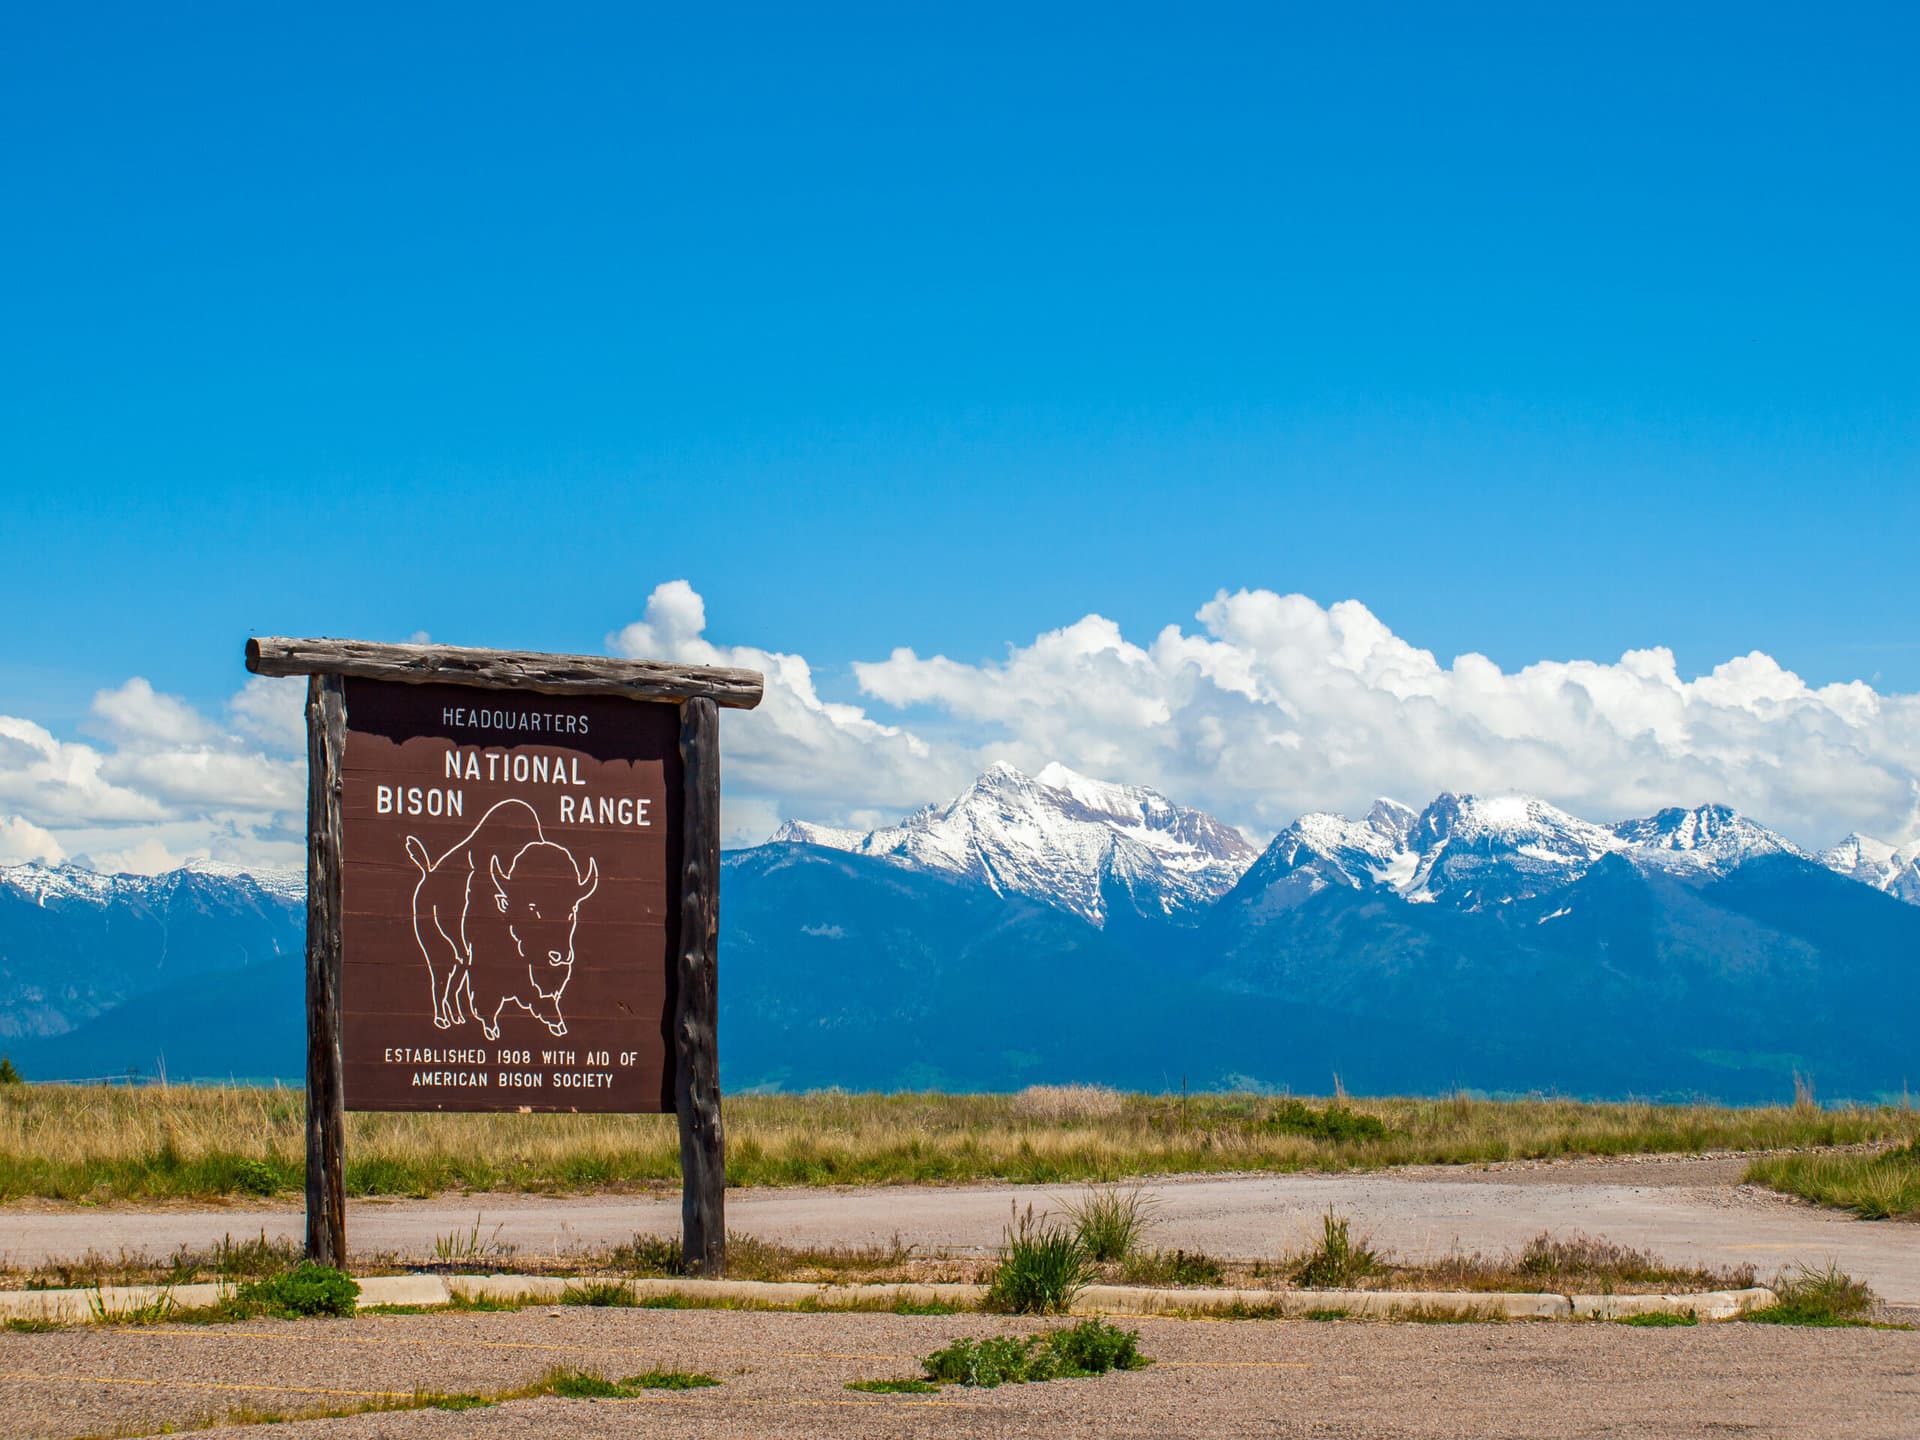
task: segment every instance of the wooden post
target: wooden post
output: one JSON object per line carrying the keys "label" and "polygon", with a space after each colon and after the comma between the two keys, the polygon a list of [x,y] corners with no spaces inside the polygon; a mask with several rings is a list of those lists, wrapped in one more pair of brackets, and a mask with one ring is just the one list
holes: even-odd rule
{"label": "wooden post", "polygon": [[342,907],[341,902],[341,801],[345,722],[344,681],[339,674],[310,675],[307,710],[309,750],[307,962],[307,1037],[306,1257],[315,1263],[344,1268],[346,1260],[343,1155],[344,1111],[341,1038]]}
{"label": "wooden post", "polygon": [[717,935],[720,862],[718,710],[714,698],[698,697],[682,701],[680,743],[684,777],[683,860],[677,994],[674,1023],[676,1109],[678,1113],[683,1184],[683,1257],[688,1273],[718,1278],[725,1273],[724,1146],[717,1055]]}

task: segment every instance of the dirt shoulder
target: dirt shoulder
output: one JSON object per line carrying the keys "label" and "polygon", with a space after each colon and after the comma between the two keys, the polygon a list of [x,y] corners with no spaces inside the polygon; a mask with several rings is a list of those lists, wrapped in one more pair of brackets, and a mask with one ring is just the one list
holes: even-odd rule
{"label": "dirt shoulder", "polygon": [[[290,1432],[330,1437],[572,1437],[583,1433],[679,1437],[1114,1436],[1512,1437],[1516,1440],[1721,1433],[1755,1436],[1908,1437],[1920,1397],[1920,1334],[1868,1331],[1810,1331],[1732,1324],[1652,1331],[1607,1324],[1414,1325],[1361,1323],[1140,1321],[1143,1349],[1157,1362],[1143,1372],[988,1391],[949,1389],[930,1396],[855,1394],[844,1382],[914,1374],[918,1358],[959,1335],[1032,1332],[1037,1322],[968,1317],[568,1310],[507,1315],[432,1315],[188,1329],[90,1330],[0,1337],[0,1435],[11,1440],[189,1426],[241,1406],[284,1412],[421,1389],[486,1392],[526,1383],[555,1364],[592,1369],[614,1378],[650,1368],[702,1371],[723,1380],[717,1389],[627,1401],[528,1401],[455,1413],[428,1411],[309,1421]],[[209,1435],[259,1436],[258,1428],[208,1431]]]}

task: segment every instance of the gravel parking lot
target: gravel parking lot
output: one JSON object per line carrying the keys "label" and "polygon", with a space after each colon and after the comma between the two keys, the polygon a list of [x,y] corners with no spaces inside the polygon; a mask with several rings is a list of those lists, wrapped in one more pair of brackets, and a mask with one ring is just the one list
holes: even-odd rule
{"label": "gravel parking lot", "polygon": [[[1146,1371],[985,1391],[949,1389],[930,1396],[849,1393],[845,1381],[915,1374],[917,1358],[958,1335],[1030,1331],[1037,1322],[968,1317],[566,1309],[490,1314],[361,1317],[354,1320],[0,1334],[0,1437],[130,1435],[191,1426],[239,1407],[284,1411],[351,1404],[384,1392],[505,1390],[560,1364],[618,1377],[651,1367],[704,1371],[724,1381],[720,1388],[627,1401],[531,1400],[480,1410],[389,1413],[307,1421],[290,1429],[332,1437],[573,1436],[754,1437],[1073,1436],[1547,1437],[1797,1436],[1912,1437],[1920,1407],[1920,1333],[1792,1329],[1731,1324],[1651,1331],[1604,1323],[1433,1325],[1372,1323],[1140,1321],[1144,1348],[1157,1362]],[[263,1433],[230,1426],[209,1434]]]}

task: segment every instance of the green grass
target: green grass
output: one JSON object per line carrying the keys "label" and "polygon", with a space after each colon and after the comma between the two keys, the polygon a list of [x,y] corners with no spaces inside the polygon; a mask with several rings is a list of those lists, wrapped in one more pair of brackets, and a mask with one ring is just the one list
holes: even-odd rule
{"label": "green grass", "polygon": [[1778,1303],[1743,1315],[1740,1319],[1752,1323],[1818,1327],[1859,1327],[1871,1325],[1875,1297],[1868,1287],[1840,1270],[1833,1261],[1821,1270],[1802,1264],[1793,1275],[1780,1278],[1773,1287]]}
{"label": "green grass", "polygon": [[558,1300],[561,1305],[595,1307],[634,1307],[639,1301],[632,1286],[623,1281],[607,1280],[588,1280],[567,1285]]}
{"label": "green grass", "polygon": [[1111,1187],[1091,1188],[1077,1201],[1066,1207],[1082,1250],[1092,1261],[1103,1263],[1124,1262],[1136,1253],[1153,1221],[1152,1212],[1155,1202],[1137,1185],[1127,1188]]}
{"label": "green grass", "polygon": [[865,1380],[846,1382],[845,1389],[867,1393],[886,1394],[916,1394],[937,1393],[939,1386],[927,1380],[915,1378]]}
{"label": "green grass", "polygon": [[1156,1287],[1210,1285],[1220,1284],[1224,1276],[1224,1267],[1220,1261],[1201,1252],[1191,1252],[1177,1248],[1171,1251],[1161,1250],[1131,1256],[1122,1267],[1121,1278],[1125,1283]]}
{"label": "green grass", "polygon": [[1744,1177],[1747,1183],[1762,1185],[1827,1206],[1847,1210],[1864,1219],[1920,1218],[1920,1145],[1912,1144],[1874,1154],[1792,1155],[1762,1157],[1750,1163]]}
{"label": "green grass", "polygon": [[[728,1180],[737,1185],[882,1184],[999,1180],[1040,1184],[1109,1183],[1149,1174],[1243,1171],[1349,1170],[1415,1163],[1467,1164],[1564,1156],[1800,1149],[1869,1143],[1904,1146],[1920,1138],[1920,1115],[1899,1106],[1726,1108],[1705,1105],[1587,1104],[1566,1100],[1354,1099],[1321,1102],[1247,1094],[1145,1096],[1084,1087],[1053,1087],[1012,1095],[816,1094],[732,1097],[728,1106]],[[0,1202],[28,1197],[75,1201],[242,1196],[300,1190],[304,1150],[303,1096],[296,1090],[237,1087],[129,1087],[0,1086]],[[358,1111],[348,1117],[346,1184],[350,1194],[424,1196],[459,1191],[581,1192],[677,1186],[678,1138],[673,1116],[390,1114]]]}
{"label": "green grass", "polygon": [[1292,1265],[1292,1278],[1296,1284],[1310,1288],[1333,1289],[1348,1288],[1361,1278],[1375,1274],[1383,1268],[1383,1261],[1365,1240],[1355,1240],[1350,1236],[1349,1221],[1344,1217],[1337,1217],[1330,1208],[1323,1218],[1323,1233],[1319,1246],[1310,1250]]}
{"label": "green grass", "polygon": [[1093,1265],[1072,1228],[1035,1215],[1031,1205],[1006,1232],[1004,1254],[987,1285],[986,1308],[1012,1314],[1049,1314],[1066,1312],[1079,1292],[1094,1278]]}
{"label": "green grass", "polygon": [[715,1386],[721,1383],[712,1376],[693,1372],[650,1370],[618,1380],[611,1379],[592,1371],[570,1368],[557,1368],[549,1371],[531,1386],[506,1394],[501,1398],[526,1398],[548,1395],[564,1398],[609,1399],[630,1398],[647,1390],[667,1390],[682,1391]]}
{"label": "green grass", "polygon": [[1697,1316],[1691,1311],[1683,1313],[1661,1312],[1647,1312],[1621,1317],[1615,1323],[1643,1328],[1663,1328],[1695,1326],[1698,1322]]}
{"label": "green grass", "polygon": [[233,1306],[246,1314],[291,1318],[353,1315],[360,1288],[357,1282],[338,1269],[304,1262],[289,1270],[241,1284],[235,1291]]}
{"label": "green grass", "polygon": [[1123,1331],[1103,1321],[1089,1320],[1073,1326],[1027,1337],[1001,1336],[958,1340],[924,1358],[922,1364],[929,1381],[984,1388],[1104,1374],[1114,1370],[1136,1370],[1150,1363],[1138,1350],[1138,1331]]}
{"label": "green grass", "polygon": [[26,1317],[10,1317],[5,1322],[4,1328],[11,1333],[46,1333],[64,1328],[58,1322],[42,1318]]}
{"label": "green grass", "polygon": [[1341,1308],[1319,1308],[1306,1311],[1303,1316],[1306,1320],[1316,1322],[1335,1322],[1349,1318],[1349,1312]]}

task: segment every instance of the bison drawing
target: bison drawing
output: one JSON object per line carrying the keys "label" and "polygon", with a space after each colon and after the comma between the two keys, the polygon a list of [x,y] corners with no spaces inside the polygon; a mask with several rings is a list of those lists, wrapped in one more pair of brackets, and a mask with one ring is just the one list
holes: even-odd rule
{"label": "bison drawing", "polygon": [[489,1041],[499,1039],[501,1011],[514,1003],[540,1020],[554,1036],[568,1033],[560,1002],[574,962],[573,943],[579,908],[594,892],[598,883],[597,861],[590,859],[583,875],[568,848],[546,839],[531,804],[506,799],[491,807],[467,837],[434,861],[418,838],[406,836],[406,851],[420,873],[413,900],[413,930],[428,969],[434,1024],[442,1030],[475,1018]]}

